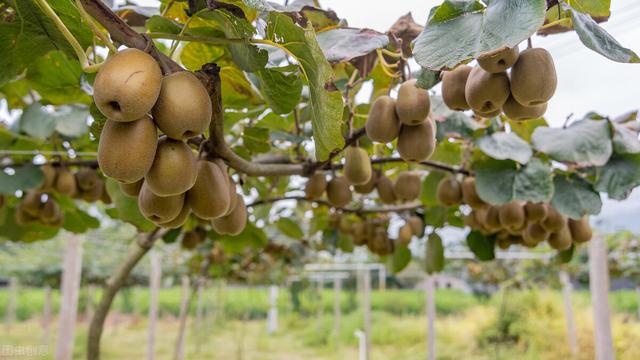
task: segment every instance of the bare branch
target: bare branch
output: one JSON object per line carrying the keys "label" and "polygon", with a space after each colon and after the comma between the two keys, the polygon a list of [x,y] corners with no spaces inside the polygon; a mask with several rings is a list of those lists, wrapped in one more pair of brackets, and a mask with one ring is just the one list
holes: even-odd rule
{"label": "bare branch", "polygon": [[261,199],[247,205],[247,207],[255,207],[263,205],[272,204],[277,202],[290,200],[308,202],[323,206],[331,207],[343,212],[350,213],[364,214],[367,213],[379,213],[398,212],[416,209],[424,207],[421,203],[410,203],[391,206],[387,206],[366,208],[361,207],[359,208],[336,208],[327,201],[323,200],[312,200],[302,196],[284,196],[280,197],[267,199]]}

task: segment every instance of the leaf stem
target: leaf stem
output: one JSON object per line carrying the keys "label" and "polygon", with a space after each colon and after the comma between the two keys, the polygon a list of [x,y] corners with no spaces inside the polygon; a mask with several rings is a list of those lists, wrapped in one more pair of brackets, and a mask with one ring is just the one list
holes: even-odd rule
{"label": "leaf stem", "polygon": [[86,11],[80,2],[80,0],[75,0],[76,6],[78,9],[81,16],[88,24],[95,36],[99,38],[111,52],[116,53],[117,49],[111,40],[100,30],[95,21]]}

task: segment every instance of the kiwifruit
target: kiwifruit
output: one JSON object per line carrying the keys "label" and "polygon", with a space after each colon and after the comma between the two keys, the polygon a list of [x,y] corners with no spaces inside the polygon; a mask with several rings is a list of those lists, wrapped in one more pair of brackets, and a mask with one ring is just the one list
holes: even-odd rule
{"label": "kiwifruit", "polygon": [[327,187],[327,182],[324,173],[320,172],[314,174],[310,176],[305,186],[305,194],[306,198],[312,200],[316,200],[320,199],[323,195]]}
{"label": "kiwifruit", "polygon": [[512,67],[518,59],[519,55],[519,48],[517,45],[512,48],[505,47],[492,51],[480,54],[477,59],[478,65],[486,71],[490,73],[498,73],[503,72]]}
{"label": "kiwifruit", "polygon": [[383,143],[388,143],[393,141],[398,136],[400,129],[400,122],[396,113],[396,104],[395,100],[388,96],[384,95],[377,98],[374,102],[370,109],[367,120],[365,124],[366,135],[373,141]]}
{"label": "kiwifruit", "polygon": [[500,206],[499,212],[499,216],[500,224],[504,227],[508,228],[517,229],[521,227],[526,223],[525,212],[524,207],[522,202],[515,201]]}
{"label": "kiwifruit", "polygon": [[525,210],[526,218],[528,222],[540,222],[546,218],[548,211],[546,203],[535,203],[527,202],[525,205]]}
{"label": "kiwifruit", "polygon": [[420,195],[422,185],[420,177],[418,174],[410,171],[406,171],[401,173],[400,173],[394,185],[394,192],[397,198],[404,201],[411,201],[417,199]]}
{"label": "kiwifruit", "polygon": [[490,112],[483,112],[473,111],[475,116],[478,118],[492,118],[497,116],[501,114],[502,110],[500,108]]}
{"label": "kiwifruit", "polygon": [[338,226],[338,230],[342,233],[347,235],[351,233],[352,226],[352,222],[350,218],[347,216],[343,214],[339,217]]}
{"label": "kiwifruit", "polygon": [[498,247],[503,250],[507,250],[511,245],[509,238],[496,238],[496,242],[495,242]]}
{"label": "kiwifruit", "polygon": [[461,65],[451,71],[443,72],[442,79],[442,95],[444,103],[451,109],[454,110],[461,111],[470,109],[465,96],[465,91],[466,83],[470,73],[473,68],[467,65]]}
{"label": "kiwifruit", "polygon": [[78,170],[75,175],[77,184],[79,190],[83,191],[87,191],[93,189],[100,180],[95,170],[90,168],[83,167]]}
{"label": "kiwifruit", "polygon": [[484,222],[485,227],[491,231],[495,231],[500,230],[503,226],[500,220],[500,207],[496,206],[489,206],[486,212]]}
{"label": "kiwifruit", "polygon": [[65,168],[59,168],[58,173],[56,179],[56,183],[55,188],[58,193],[72,197],[77,193],[77,183],[74,174]]}
{"label": "kiwifruit", "polygon": [[58,208],[54,213],[54,217],[46,221],[43,221],[44,224],[49,226],[56,227],[62,226],[64,222],[64,215],[62,211]]}
{"label": "kiwifruit", "polygon": [[397,144],[397,149],[401,157],[406,161],[412,161],[417,162],[422,161],[430,157],[435,150],[436,142],[435,133],[436,131],[434,122],[430,119],[415,126],[403,125],[399,134]]}
{"label": "kiwifruit", "polygon": [[225,215],[225,216],[230,214],[235,208],[238,202],[238,198],[236,190],[236,185],[231,176],[229,175],[228,174],[227,179],[228,187],[230,203],[229,205],[229,209]]}
{"label": "kiwifruit", "polygon": [[398,91],[398,98],[396,102],[396,111],[398,118],[402,124],[411,125],[417,125],[425,121],[431,110],[430,98],[427,90],[417,87],[417,78],[403,82]]}
{"label": "kiwifruit", "polygon": [[439,183],[437,187],[437,198],[440,203],[446,206],[454,206],[460,204],[462,197],[462,189],[460,184],[453,175],[442,179]]}
{"label": "kiwifruit", "polygon": [[505,230],[509,233],[514,236],[521,236],[522,234],[526,229],[528,225],[529,224],[525,221],[526,222],[522,222],[520,226],[510,227],[506,227]]}
{"label": "kiwifruit", "polygon": [[477,221],[475,215],[475,211],[473,211],[463,217],[463,223],[467,226],[474,230],[480,228],[481,226]]}
{"label": "kiwifruit", "polygon": [[106,205],[108,205],[112,203],[112,199],[109,194],[106,188],[106,185],[104,181],[100,181],[100,185],[102,194],[100,200]]}
{"label": "kiwifruit", "polygon": [[39,217],[43,222],[48,223],[54,221],[60,212],[60,208],[57,202],[53,198],[49,197],[44,203],[40,212]]}
{"label": "kiwifruit", "polygon": [[398,234],[398,239],[399,244],[406,246],[410,243],[414,234],[411,226],[409,223],[405,223],[404,225],[400,227]]}
{"label": "kiwifruit", "polygon": [[502,110],[507,117],[512,120],[517,121],[540,118],[544,115],[547,109],[547,103],[543,103],[538,105],[530,106],[531,107],[520,105],[511,95],[503,106]]}
{"label": "kiwifruit", "polygon": [[411,227],[413,234],[418,237],[423,237],[425,228],[423,220],[419,217],[414,215],[415,216],[408,217],[407,222]]}
{"label": "kiwifruit", "polygon": [[548,243],[552,248],[560,251],[568,249],[572,244],[572,237],[570,229],[568,226],[564,226],[562,229],[557,232],[551,233],[548,239]]}
{"label": "kiwifruit", "polygon": [[562,228],[566,226],[567,222],[566,216],[560,213],[554,208],[551,206],[547,206],[547,215],[544,220],[542,220],[540,224],[548,231],[552,233],[555,232],[559,232]]}
{"label": "kiwifruit", "polygon": [[170,196],[183,193],[190,189],[196,181],[198,172],[196,159],[191,149],[185,142],[163,137],[158,143],[156,154],[152,165],[145,177],[145,183],[156,195],[163,196]]}
{"label": "kiwifruit", "polygon": [[328,227],[331,229],[338,229],[341,217],[339,213],[335,212],[333,212],[329,214],[328,219]]}
{"label": "kiwifruit", "polygon": [[161,91],[152,112],[156,124],[161,131],[169,137],[178,140],[185,140],[201,134],[207,129],[210,123],[212,114],[212,107],[211,100],[206,89],[195,75],[187,71],[182,71],[165,76],[162,80]]}
{"label": "kiwifruit", "polygon": [[152,109],[160,93],[162,78],[162,72],[156,61],[149,54],[137,49],[126,49],[115,54],[107,59],[102,65],[96,76],[93,87],[93,97],[97,107],[107,118],[114,121],[123,122],[136,120],[142,117]]}
{"label": "kiwifruit", "polygon": [[332,179],[327,185],[327,198],[329,202],[332,206],[340,208],[345,206],[351,202],[352,198],[352,194],[349,188],[349,182],[343,177],[338,176]]}
{"label": "kiwifruit", "polygon": [[85,201],[90,203],[95,202],[101,199],[102,198],[103,190],[103,186],[101,186],[101,182],[98,178],[98,182],[91,188],[85,191],[86,190],[82,190],[79,194],[81,199]]}
{"label": "kiwifruit", "polygon": [[192,250],[196,248],[199,244],[203,243],[206,239],[206,232],[201,228],[194,228],[196,229],[186,232],[183,236],[181,242],[181,248]]}
{"label": "kiwifruit", "polygon": [[550,233],[546,230],[538,223],[530,223],[522,233],[523,240],[526,242],[531,242],[540,243],[547,240],[549,237]]}
{"label": "kiwifruit", "polygon": [[211,222],[213,229],[218,233],[222,235],[230,235],[235,236],[241,233],[245,229],[247,218],[246,208],[244,200],[240,194],[236,194],[237,199],[235,208],[226,216],[214,219]]}
{"label": "kiwifruit", "polygon": [[177,217],[169,221],[165,222],[158,223],[159,226],[170,229],[178,228],[185,224],[188,218],[191,213],[191,210],[187,202],[185,201],[181,210]]}
{"label": "kiwifruit", "polygon": [[194,185],[186,192],[186,201],[193,212],[197,216],[204,219],[213,219],[224,215],[229,211],[230,201],[230,194],[228,188],[227,174],[223,172],[216,163],[200,159],[197,163],[197,179]]}
{"label": "kiwifruit", "polygon": [[39,189],[45,192],[54,190],[55,183],[57,174],[56,168],[50,164],[44,164],[39,168],[43,173],[43,182]]}
{"label": "kiwifruit", "polygon": [[478,195],[476,189],[476,183],[474,177],[466,177],[463,181],[461,186],[462,192],[462,196],[463,202],[473,208],[481,208],[487,205]]}
{"label": "kiwifruit", "polygon": [[369,194],[375,189],[378,177],[379,177],[379,172],[377,171],[373,171],[371,176],[368,182],[364,184],[360,185],[354,185],[354,191],[360,194]]}
{"label": "kiwifruit", "polygon": [[42,198],[42,193],[38,191],[28,191],[22,200],[21,207],[22,210],[33,217],[38,217],[41,211],[42,207],[41,196]]}
{"label": "kiwifruit", "polygon": [[475,218],[477,223],[483,231],[487,232],[491,232],[490,231],[486,226],[485,224],[487,215],[487,211],[488,207],[483,208],[475,209],[474,208],[473,214]]}
{"label": "kiwifruit", "polygon": [[365,245],[366,243],[366,228],[365,223],[359,222],[353,224],[352,232],[352,236],[354,245],[359,246]]}
{"label": "kiwifruit", "polygon": [[468,77],[465,89],[465,96],[470,108],[479,113],[484,114],[493,112],[502,108],[509,96],[510,87],[509,82],[509,78],[505,72],[493,74],[486,71],[480,67],[474,67]]}
{"label": "kiwifruit", "polygon": [[361,185],[368,183],[372,175],[372,169],[370,160],[367,151],[359,147],[349,146],[345,151],[345,162],[343,170],[344,176],[350,184]]}
{"label": "kiwifruit", "polygon": [[572,240],[576,243],[581,243],[588,242],[592,237],[592,230],[589,221],[589,219],[586,215],[579,220],[569,219],[568,221],[568,225],[571,235]]}
{"label": "kiwifruit", "polygon": [[34,217],[24,210],[23,204],[22,203],[17,206],[15,213],[15,221],[17,225],[22,226],[27,226],[31,224],[37,220],[37,217]]}
{"label": "kiwifruit", "polygon": [[544,49],[540,48],[531,48],[522,52],[518,60],[511,70],[511,91],[512,95],[519,104],[530,107],[546,103],[552,98],[556,90],[557,84],[557,76],[553,59],[550,53]]}
{"label": "kiwifruit", "polygon": [[148,115],[144,116],[133,122],[123,123],[107,120],[103,128],[98,145],[98,161],[100,168],[105,175],[123,183],[133,183],[143,178],[152,165],[156,153],[157,143],[157,130],[152,120]]}
{"label": "kiwifruit", "polygon": [[394,186],[392,181],[386,176],[382,175],[378,179],[376,186],[379,198],[383,204],[392,204],[396,202],[397,198],[394,192]]}
{"label": "kiwifruit", "polygon": [[129,183],[125,183],[119,182],[119,186],[122,192],[126,195],[130,197],[138,197],[141,188],[144,182],[144,178],[141,178],[141,179],[135,182]]}
{"label": "kiwifruit", "polygon": [[170,221],[174,219],[178,216],[184,205],[184,194],[181,194],[173,196],[162,197],[152,192],[146,181],[141,188],[138,198],[138,206],[141,213],[149,220],[157,224]]}

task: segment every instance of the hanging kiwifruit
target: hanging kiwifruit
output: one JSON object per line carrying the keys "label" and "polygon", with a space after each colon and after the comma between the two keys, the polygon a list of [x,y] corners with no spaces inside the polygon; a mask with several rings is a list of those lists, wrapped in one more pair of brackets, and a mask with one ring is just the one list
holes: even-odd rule
{"label": "hanging kiwifruit", "polygon": [[349,146],[345,151],[345,162],[343,170],[344,176],[350,184],[361,185],[368,183],[372,175],[372,169],[370,160],[367,151],[359,147]]}
{"label": "hanging kiwifruit", "polygon": [[525,213],[523,203],[516,201],[499,206],[499,217],[500,223],[503,227],[515,229],[521,228],[526,222]]}
{"label": "hanging kiwifruit", "polygon": [[548,243],[552,248],[560,251],[565,250],[571,247],[572,243],[572,239],[571,232],[568,226],[564,226],[562,229],[557,232],[551,234],[548,239]]}
{"label": "hanging kiwifruit", "polygon": [[99,181],[95,183],[92,188],[90,188],[86,190],[81,190],[79,194],[79,197],[85,201],[90,203],[95,202],[101,199],[102,197],[103,191],[103,187],[102,182],[99,178],[98,180]]}
{"label": "hanging kiwifruit", "polygon": [[169,137],[178,140],[186,140],[202,134],[209,126],[212,114],[212,104],[207,91],[198,78],[189,71],[180,71],[164,77],[162,81],[161,91],[153,110],[154,121],[160,130]]}
{"label": "hanging kiwifruit", "polygon": [[366,228],[365,223],[361,222],[358,222],[353,224],[352,233],[352,237],[354,245],[359,246],[365,245],[367,241],[366,234]]}
{"label": "hanging kiwifruit", "polygon": [[480,223],[476,220],[475,211],[476,210],[472,211],[468,214],[463,216],[463,223],[467,226],[474,230],[478,229],[482,227]]}
{"label": "hanging kiwifruit", "polygon": [[459,205],[462,199],[462,189],[460,184],[454,176],[450,176],[442,179],[439,183],[437,187],[437,198],[440,203],[446,206],[452,206]]}
{"label": "hanging kiwifruit", "polygon": [[186,201],[195,215],[203,219],[213,219],[224,215],[229,211],[230,199],[229,191],[227,187],[228,185],[227,174],[223,172],[216,163],[200,159],[197,163],[197,179],[194,185],[186,192]]}
{"label": "hanging kiwifruit", "polygon": [[194,229],[185,233],[184,234],[181,240],[181,247],[184,249],[192,250],[196,248],[199,244],[203,243],[206,239],[206,233],[204,229],[200,227]]}
{"label": "hanging kiwifruit", "polygon": [[425,228],[423,220],[419,217],[414,215],[415,216],[408,217],[407,222],[411,227],[413,234],[418,237],[423,237]]}
{"label": "hanging kiwifruit", "polygon": [[388,143],[393,141],[398,136],[400,129],[400,122],[396,113],[396,104],[395,100],[388,96],[384,95],[377,98],[371,107],[369,113],[365,126],[367,136],[373,141],[383,143]]}
{"label": "hanging kiwifruit", "polygon": [[502,111],[502,109],[496,109],[496,110],[489,112],[485,112],[487,113],[475,111],[474,110],[474,114],[476,118],[484,118],[486,119],[493,118],[500,115]]}
{"label": "hanging kiwifruit", "polygon": [[379,177],[379,171],[373,171],[371,176],[368,182],[364,184],[360,185],[354,185],[354,191],[360,194],[369,194],[375,189],[378,177]]}
{"label": "hanging kiwifruit", "polygon": [[532,48],[523,51],[518,60],[511,70],[511,91],[512,95],[519,104],[526,106],[534,106],[546,103],[551,99],[555,92],[557,85],[557,77],[554,62],[550,53],[544,49],[540,48]]}
{"label": "hanging kiwifruit", "polygon": [[393,204],[398,200],[394,192],[394,187],[393,183],[390,179],[383,175],[381,175],[378,179],[376,187],[380,201],[385,204]]}
{"label": "hanging kiwifruit", "polygon": [[184,194],[162,197],[157,195],[149,188],[146,182],[142,186],[138,198],[138,206],[141,213],[149,220],[155,223],[165,223],[174,219],[177,217],[183,208],[184,204]]}
{"label": "hanging kiwifruit", "polygon": [[482,114],[486,114],[500,110],[508,98],[510,89],[509,78],[505,72],[493,74],[486,71],[480,67],[474,67],[468,77],[465,89],[465,97],[470,107],[475,111]]}
{"label": "hanging kiwifruit", "polygon": [[232,211],[234,211],[239,199],[237,195],[238,195],[236,191],[236,185],[231,176],[229,174],[227,177],[227,182],[228,186],[230,203],[229,205],[229,209],[225,216],[229,215]]}
{"label": "hanging kiwifruit", "polygon": [[503,72],[512,67],[518,59],[519,55],[519,48],[517,45],[512,48],[505,47],[492,51],[481,54],[477,57],[478,65],[486,71],[490,73],[498,73]]}
{"label": "hanging kiwifruit", "polygon": [[152,165],[145,177],[145,183],[156,195],[163,196],[170,196],[183,193],[190,189],[196,181],[197,177],[197,161],[191,149],[185,142],[163,137],[158,143],[155,157]]}
{"label": "hanging kiwifruit", "polygon": [[545,113],[547,109],[547,103],[543,103],[538,105],[530,106],[531,107],[520,105],[511,95],[503,106],[502,110],[507,117],[512,120],[517,121],[521,121],[530,119],[534,119],[542,117]]}
{"label": "hanging kiwifruit", "polygon": [[396,111],[398,118],[402,124],[411,125],[417,125],[425,121],[430,112],[431,108],[430,98],[427,90],[417,87],[417,79],[411,79],[403,83],[398,90],[398,98],[396,102]]}
{"label": "hanging kiwifruit", "polygon": [[84,167],[79,169],[75,174],[77,185],[79,190],[84,191],[88,191],[93,190],[97,186],[100,181],[100,179],[94,169]]}
{"label": "hanging kiwifruit", "polygon": [[523,240],[527,243],[540,243],[545,241],[550,237],[550,233],[546,230],[538,223],[530,223],[522,233]]}
{"label": "hanging kiwifruit", "polygon": [[102,194],[100,200],[106,205],[112,204],[112,199],[107,190],[105,181],[101,181],[100,183],[101,189]]}
{"label": "hanging kiwifruit", "polygon": [[474,177],[466,177],[463,181],[461,186],[462,190],[462,194],[463,202],[473,208],[481,208],[487,205],[478,195],[476,189],[476,182]]}
{"label": "hanging kiwifruit", "polygon": [[58,173],[56,179],[55,189],[58,193],[72,197],[77,193],[77,185],[75,177],[73,173],[66,168],[62,167],[58,169]]}
{"label": "hanging kiwifruit", "polygon": [[39,216],[40,220],[45,223],[49,223],[54,222],[59,215],[60,211],[61,211],[59,206],[57,202],[49,196],[42,206]]}
{"label": "hanging kiwifruit", "polygon": [[460,111],[466,110],[470,109],[465,96],[465,91],[466,83],[470,73],[473,68],[467,65],[461,65],[451,71],[444,71],[442,77],[442,97],[444,102],[450,109]]}
{"label": "hanging kiwifruit", "polygon": [[527,202],[525,205],[526,218],[528,222],[540,222],[546,218],[548,211],[546,203],[535,203]]}
{"label": "hanging kiwifruit", "polygon": [[183,207],[178,215],[173,219],[169,221],[165,222],[158,223],[159,226],[170,229],[178,228],[185,224],[191,213],[191,210],[187,202],[185,200]]}
{"label": "hanging kiwifruit", "polygon": [[56,168],[49,163],[41,165],[40,169],[43,173],[43,182],[39,189],[44,192],[49,192],[54,190],[55,183],[57,174]]}
{"label": "hanging kiwifruit", "polygon": [[31,215],[23,209],[23,205],[22,203],[17,206],[15,214],[15,221],[17,225],[22,226],[27,226],[37,221],[37,217]]}
{"label": "hanging kiwifruit", "polygon": [[411,201],[417,199],[420,195],[422,185],[420,176],[416,173],[409,171],[401,172],[394,185],[394,192],[397,198],[404,201]]}
{"label": "hanging kiwifruit", "polygon": [[156,61],[149,54],[137,49],[125,49],[109,57],[102,65],[96,76],[93,87],[93,98],[98,109],[109,119],[120,122],[137,120],[150,111],[156,102],[161,89],[162,73]]}
{"label": "hanging kiwifruit", "polygon": [[397,149],[401,157],[406,161],[412,161],[417,162],[425,160],[431,156],[435,150],[436,142],[435,132],[436,132],[434,121],[429,118],[425,121],[415,126],[402,125],[397,143]]}
{"label": "hanging kiwifruit", "polygon": [[246,206],[243,198],[240,194],[236,194],[236,205],[233,211],[232,211],[226,216],[214,219],[211,222],[213,229],[218,233],[222,235],[228,235],[235,236],[241,233],[245,228],[247,219]]}
{"label": "hanging kiwifruit", "polygon": [[98,163],[104,175],[124,183],[133,183],[143,178],[152,165],[156,153],[157,141],[157,130],[152,120],[147,114],[134,122],[123,123],[107,120],[103,128],[98,145]]}
{"label": "hanging kiwifruit", "polygon": [[316,200],[321,199],[327,187],[327,182],[324,173],[320,172],[314,174],[310,176],[305,186],[305,198],[312,200]]}
{"label": "hanging kiwifruit", "polygon": [[497,231],[504,227],[500,220],[500,206],[489,206],[486,212],[484,221],[484,225],[488,230],[493,231]]}
{"label": "hanging kiwifruit", "polygon": [[574,243],[581,243],[588,242],[592,237],[592,230],[589,221],[589,217],[585,216],[579,220],[569,219],[568,221],[568,225],[571,235],[571,237]]}
{"label": "hanging kiwifruit", "polygon": [[119,183],[119,186],[122,192],[126,195],[130,197],[138,197],[141,188],[144,182],[144,178],[141,178],[141,179],[135,182],[131,183]]}
{"label": "hanging kiwifruit", "polygon": [[552,233],[555,232],[559,232],[562,228],[566,226],[567,220],[566,216],[560,213],[554,208],[551,206],[547,206],[547,215],[544,220],[542,220],[540,224],[548,231]]}
{"label": "hanging kiwifruit", "polygon": [[413,231],[411,226],[409,223],[405,223],[404,225],[400,227],[397,240],[400,245],[406,246],[411,242],[413,235]]}
{"label": "hanging kiwifruit", "polygon": [[42,206],[41,197],[42,199],[42,193],[38,191],[28,191],[25,195],[21,203],[21,209],[25,212],[33,217],[39,217]]}
{"label": "hanging kiwifruit", "polygon": [[345,206],[351,202],[352,198],[352,194],[349,188],[349,182],[343,177],[334,177],[327,185],[327,198],[329,202],[332,206],[340,208]]}

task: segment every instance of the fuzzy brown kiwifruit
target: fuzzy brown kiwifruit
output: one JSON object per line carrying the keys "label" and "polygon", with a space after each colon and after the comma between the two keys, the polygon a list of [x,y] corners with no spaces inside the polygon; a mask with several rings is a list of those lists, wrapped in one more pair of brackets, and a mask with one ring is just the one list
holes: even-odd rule
{"label": "fuzzy brown kiwifruit", "polygon": [[473,208],[482,208],[487,205],[478,195],[476,189],[476,182],[474,177],[466,177],[463,181],[461,186],[462,190],[462,196],[463,202]]}
{"label": "fuzzy brown kiwifruit", "polygon": [[540,224],[548,231],[552,233],[561,231],[563,227],[567,226],[567,220],[566,216],[560,213],[554,208],[551,206],[547,206],[547,215],[544,220],[542,220]]}
{"label": "fuzzy brown kiwifruit", "polygon": [[361,222],[358,222],[353,224],[352,232],[351,233],[354,245],[359,246],[365,245],[367,243],[366,232],[366,227],[365,223]]}
{"label": "fuzzy brown kiwifruit", "polygon": [[477,221],[476,217],[475,210],[468,214],[463,217],[463,222],[464,224],[472,229],[476,230],[481,228],[483,226]]}
{"label": "fuzzy brown kiwifruit", "polygon": [[96,202],[102,198],[104,189],[104,184],[99,178],[98,181],[90,188],[86,190],[81,190],[78,195],[83,200],[90,203]]}
{"label": "fuzzy brown kiwifruit", "polygon": [[540,224],[536,223],[532,223],[527,225],[526,229],[522,232],[522,236],[525,243],[540,243],[545,241],[549,238],[550,234],[548,231],[543,228]]}
{"label": "fuzzy brown kiwifruit", "polygon": [[413,234],[418,237],[422,237],[424,235],[425,227],[423,220],[419,217],[414,215],[415,216],[408,217],[407,222],[411,227]]}
{"label": "fuzzy brown kiwifruit", "polygon": [[230,201],[230,196],[228,186],[227,174],[223,172],[216,163],[204,160],[198,160],[197,165],[197,178],[195,184],[186,192],[186,201],[194,214],[200,218],[205,219],[213,219],[224,215],[229,211]]}
{"label": "fuzzy brown kiwifruit", "polygon": [[442,79],[442,95],[444,103],[451,109],[454,110],[461,111],[470,109],[465,96],[465,89],[467,80],[473,67],[466,65],[461,65],[450,71],[443,72]]}
{"label": "fuzzy brown kiwifruit", "polygon": [[17,225],[22,226],[27,226],[37,221],[37,217],[31,215],[23,209],[23,205],[22,203],[17,206],[15,213],[15,221]]}
{"label": "fuzzy brown kiwifruit", "polygon": [[500,220],[500,206],[490,206],[486,208],[486,212],[484,221],[484,225],[488,230],[493,231],[497,231],[504,227]]}
{"label": "fuzzy brown kiwifruit", "polygon": [[503,47],[499,49],[481,54],[477,57],[478,65],[486,71],[490,73],[501,73],[512,67],[517,62],[519,55],[519,48],[516,44],[513,48]]}
{"label": "fuzzy brown kiwifruit", "polygon": [[345,179],[350,183],[356,185],[362,185],[367,183],[370,179],[372,175],[372,169],[370,160],[367,151],[359,147],[349,146],[345,151],[345,162],[343,170]]}
{"label": "fuzzy brown kiwifruit", "polygon": [[414,234],[411,226],[409,223],[405,223],[404,225],[400,227],[397,240],[400,245],[407,246],[411,241]]}
{"label": "fuzzy brown kiwifruit", "polygon": [[44,192],[48,192],[54,190],[55,183],[57,174],[56,168],[50,164],[44,164],[39,168],[43,173],[43,182],[38,189]]}
{"label": "fuzzy brown kiwifruit", "polygon": [[511,95],[508,100],[504,104],[502,109],[505,115],[510,119],[516,121],[522,121],[526,120],[539,118],[543,116],[547,109],[547,103],[543,103],[538,105],[530,106],[524,106],[519,104]]}
{"label": "fuzzy brown kiwifruit", "polygon": [[535,203],[527,202],[525,205],[525,210],[526,218],[528,222],[540,222],[544,220],[547,216],[548,212],[547,205],[544,203]]}
{"label": "fuzzy brown kiwifruit", "polygon": [[486,114],[500,110],[509,97],[510,86],[508,75],[504,72],[494,74],[486,71],[480,67],[474,67],[468,77],[465,89],[465,97],[471,109],[481,114]]}
{"label": "fuzzy brown kiwifruit", "polygon": [[161,131],[169,137],[178,140],[186,140],[202,134],[209,126],[212,114],[212,107],[211,100],[207,91],[200,81],[193,73],[186,71],[181,71],[165,76],[162,80],[161,90],[152,112],[156,124]]}
{"label": "fuzzy brown kiwifruit", "polygon": [[97,173],[94,169],[85,167],[79,169],[75,174],[77,184],[79,191],[89,191],[95,188],[98,183],[100,179]]}
{"label": "fuzzy brown kiwifruit", "polygon": [[245,229],[247,218],[246,206],[243,198],[240,194],[236,194],[237,199],[235,208],[226,216],[214,219],[211,222],[213,229],[218,233],[222,235],[228,235],[235,236],[241,233]]}
{"label": "fuzzy brown kiwifruit", "polygon": [[191,209],[186,201],[184,202],[183,207],[178,215],[174,219],[164,222],[158,223],[159,226],[164,228],[171,229],[179,228],[185,224],[191,213]]}
{"label": "fuzzy brown kiwifruit", "polygon": [[305,198],[312,200],[317,200],[321,198],[326,190],[327,186],[327,182],[324,173],[320,172],[314,174],[310,176],[305,186]]}
{"label": "fuzzy brown kiwifruit", "polygon": [[77,194],[77,183],[74,174],[66,168],[62,167],[58,169],[55,186],[55,189],[58,193],[72,197]]}
{"label": "fuzzy brown kiwifruit", "polygon": [[350,203],[352,199],[352,195],[351,191],[349,187],[349,182],[343,177],[338,176],[332,179],[327,185],[327,198],[330,204],[335,207],[341,208],[345,206]]}
{"label": "fuzzy brown kiwifruit", "polygon": [[33,217],[38,217],[40,213],[42,208],[42,204],[41,200],[42,196],[42,193],[38,191],[30,191],[25,194],[22,200],[21,205],[21,209],[25,212]]}
{"label": "fuzzy brown kiwifruit", "polygon": [[141,178],[141,179],[135,182],[131,183],[123,183],[119,182],[119,186],[122,192],[126,195],[130,197],[138,197],[141,188],[144,182],[144,178]]}
{"label": "fuzzy brown kiwifruit", "polygon": [[383,143],[387,143],[391,142],[399,135],[400,129],[400,122],[396,113],[396,104],[395,100],[388,96],[384,95],[377,98],[374,102],[370,109],[367,120],[365,124],[366,135],[373,141]]}
{"label": "fuzzy brown kiwifruit", "polygon": [[396,111],[398,118],[402,124],[411,125],[415,126],[425,121],[431,110],[430,98],[427,90],[417,87],[417,79],[411,79],[403,83],[398,90],[398,97],[396,103]]}
{"label": "fuzzy brown kiwifruit", "polygon": [[371,176],[368,182],[364,184],[360,185],[354,185],[354,190],[356,193],[363,194],[368,194],[370,193],[376,188],[377,180],[379,176],[379,172],[377,171],[373,171]]}
{"label": "fuzzy brown kiwifruit", "polygon": [[178,216],[184,205],[184,194],[162,197],[157,195],[149,188],[146,182],[142,186],[138,198],[138,207],[143,216],[155,224],[165,223],[174,219]]}
{"label": "fuzzy brown kiwifruit", "polygon": [[540,48],[532,48],[523,51],[518,60],[511,70],[511,91],[512,95],[519,104],[526,106],[536,106],[548,102],[553,96],[556,90],[557,84],[557,76],[553,59],[550,53],[544,49]]}
{"label": "fuzzy brown kiwifruit", "polygon": [[61,211],[61,210],[57,202],[53,198],[49,197],[44,203],[39,214],[39,218],[42,222],[46,223],[50,223],[55,221]]}
{"label": "fuzzy brown kiwifruit", "polygon": [[397,202],[397,198],[394,192],[394,185],[392,181],[388,177],[381,175],[378,179],[376,187],[380,201],[385,204],[393,204]]}
{"label": "fuzzy brown kiwifruit", "polygon": [[442,179],[439,183],[437,187],[437,198],[439,202],[443,205],[448,206],[454,206],[459,205],[462,200],[462,190],[460,182],[453,176],[449,176]]}
{"label": "fuzzy brown kiwifruit", "polygon": [[198,227],[194,229],[183,234],[181,241],[181,247],[184,249],[192,250],[196,248],[199,244],[203,243],[206,239],[206,231],[202,228]]}
{"label": "fuzzy brown kiwifruit", "polygon": [[493,118],[500,115],[502,113],[502,109],[496,109],[496,110],[489,112],[485,112],[487,113],[482,112],[474,111],[474,114],[476,118],[482,118],[486,119]]}
{"label": "fuzzy brown kiwifruit", "polygon": [[148,115],[144,116],[135,121],[123,123],[107,120],[102,130],[98,147],[98,163],[104,175],[123,183],[132,183],[142,179],[151,167],[156,153],[157,145],[157,131],[154,123]]}
{"label": "fuzzy brown kiwifruit", "polygon": [[568,226],[564,226],[562,229],[557,232],[551,234],[548,239],[549,246],[555,249],[560,251],[565,250],[571,247],[572,243],[572,238],[570,230]]}
{"label": "fuzzy brown kiwifruit", "polygon": [[144,51],[132,48],[123,50],[109,57],[102,65],[96,76],[93,86],[93,98],[98,109],[109,119],[120,122],[133,121],[140,118],[150,111],[156,102],[161,89],[162,73],[159,66],[153,57]]}
{"label": "fuzzy brown kiwifruit", "polygon": [[187,191],[195,184],[198,172],[197,161],[191,149],[185,142],[175,140],[168,138],[162,138],[158,143],[156,154],[151,167],[145,177],[145,183],[156,195],[163,196],[171,196],[181,194]]}
{"label": "fuzzy brown kiwifruit", "polygon": [[231,176],[229,176],[231,175],[227,176],[229,195],[230,200],[229,209],[225,216],[230,214],[235,208],[238,203],[238,198],[236,189],[237,191],[236,185]]}
{"label": "fuzzy brown kiwifruit", "polygon": [[525,212],[524,208],[523,203],[515,201],[500,206],[499,213],[500,224],[504,227],[508,228],[517,229],[521,227],[526,223]]}
{"label": "fuzzy brown kiwifruit", "polygon": [[588,242],[592,237],[592,229],[589,222],[589,217],[586,216],[578,220],[568,219],[568,225],[571,235],[571,237],[574,243],[581,243]]}
{"label": "fuzzy brown kiwifruit", "polygon": [[397,149],[401,157],[406,161],[419,162],[427,159],[432,155],[435,150],[436,144],[436,139],[435,134],[436,132],[434,120],[430,119],[426,119],[428,120],[415,126],[403,125],[399,134],[397,144]]}
{"label": "fuzzy brown kiwifruit", "polygon": [[422,185],[420,177],[418,174],[410,171],[405,171],[400,174],[396,180],[394,187],[394,192],[397,198],[403,201],[411,201],[417,199],[420,195]]}

